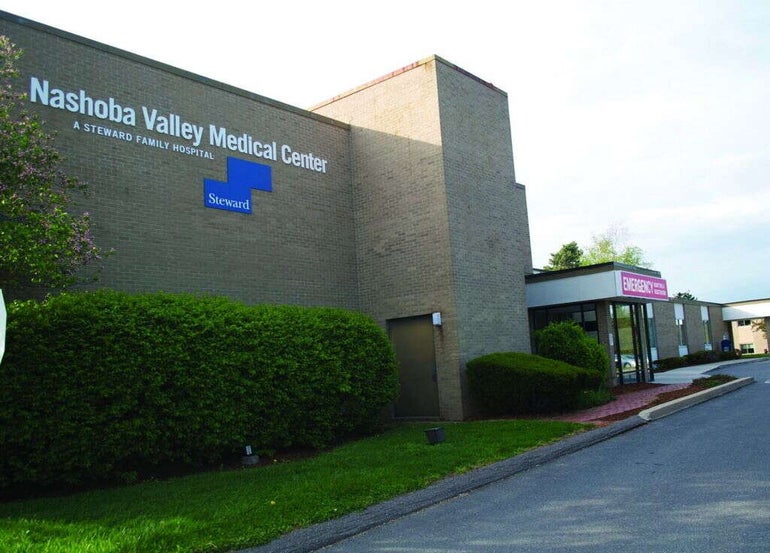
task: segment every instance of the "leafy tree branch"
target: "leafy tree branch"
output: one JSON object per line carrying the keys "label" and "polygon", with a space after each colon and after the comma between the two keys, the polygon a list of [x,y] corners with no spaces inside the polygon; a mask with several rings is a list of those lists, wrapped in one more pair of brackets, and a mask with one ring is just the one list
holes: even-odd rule
{"label": "leafy tree branch", "polygon": [[63,288],[74,283],[80,269],[101,259],[102,253],[91,236],[91,222],[88,212],[76,215],[70,213],[73,192],[84,192],[86,185],[61,170],[62,157],[53,145],[54,136],[46,132],[38,117],[27,112],[24,108],[25,94],[15,90],[14,85],[19,76],[17,65],[22,53],[6,36],[0,36],[0,287],[44,286],[54,288]]}

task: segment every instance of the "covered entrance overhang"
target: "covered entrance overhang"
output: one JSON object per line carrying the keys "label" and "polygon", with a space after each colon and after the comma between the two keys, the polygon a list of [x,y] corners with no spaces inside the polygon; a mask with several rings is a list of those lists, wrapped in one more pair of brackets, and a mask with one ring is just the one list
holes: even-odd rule
{"label": "covered entrance overhang", "polygon": [[[742,352],[751,353],[765,351],[770,351],[770,334],[766,331],[770,323],[770,299],[757,299],[726,304],[722,308],[722,317],[724,321],[732,323],[732,342],[727,342],[723,348],[734,347]],[[753,336],[745,344],[738,341],[736,331],[740,334],[741,326],[748,324]]]}
{"label": "covered entrance overhang", "polygon": [[733,321],[749,319],[765,319],[770,318],[770,299],[757,300],[738,302],[727,304],[722,308],[723,321]]}
{"label": "covered entrance overhang", "polygon": [[526,292],[532,333],[554,321],[573,320],[604,345],[612,361],[613,369],[610,380],[614,383],[654,381],[652,365],[657,358],[655,331],[650,303],[654,301],[669,301],[666,281],[662,279],[659,272],[613,262],[568,270],[538,273],[526,276]]}

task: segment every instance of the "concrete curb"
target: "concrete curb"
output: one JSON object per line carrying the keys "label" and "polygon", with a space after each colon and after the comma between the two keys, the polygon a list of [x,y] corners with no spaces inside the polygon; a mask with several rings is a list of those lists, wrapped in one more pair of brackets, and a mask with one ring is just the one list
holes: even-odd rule
{"label": "concrete curb", "polygon": [[446,478],[425,488],[369,507],[361,511],[350,513],[339,518],[296,530],[262,546],[242,550],[238,553],[310,553],[388,522],[525,471],[588,447],[712,398],[719,396],[754,382],[754,378],[743,378],[643,411],[639,414],[606,426],[597,428],[472,471],[464,474]]}
{"label": "concrete curb", "polygon": [[753,383],[754,379],[751,377],[742,378],[681,398],[641,411],[637,416],[646,421],[653,421],[690,407]]}

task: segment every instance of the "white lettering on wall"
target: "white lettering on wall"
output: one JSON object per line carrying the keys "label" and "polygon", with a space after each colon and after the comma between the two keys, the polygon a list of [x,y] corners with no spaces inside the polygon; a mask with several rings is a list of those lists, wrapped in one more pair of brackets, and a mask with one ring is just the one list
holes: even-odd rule
{"label": "white lettering on wall", "polygon": [[264,143],[255,139],[246,133],[244,133],[240,136],[228,133],[226,127],[218,127],[215,125],[209,125],[209,143],[210,145],[235,151],[261,158],[276,161],[276,142]]}
{"label": "white lettering on wall", "polygon": [[310,153],[303,153],[295,152],[287,145],[283,145],[281,149],[282,160],[284,163],[322,173],[326,173],[327,160],[319,158]]}
{"label": "white lettering on wall", "polygon": [[30,89],[29,98],[31,102],[59,109],[120,123],[134,127],[136,123],[136,113],[133,108],[121,106],[112,96],[106,100],[90,98],[84,90],[76,92],[69,92],[56,88],[51,88],[47,80],[41,81],[33,76],[30,81]]}
{"label": "white lettering on wall", "polygon": [[199,146],[201,142],[203,134],[203,127],[182,120],[179,115],[171,113],[167,116],[158,114],[158,109],[149,110],[146,106],[142,106],[142,111],[146,127],[148,130],[189,140],[193,140],[193,146]]}
{"label": "white lettering on wall", "polygon": [[[191,146],[89,123],[73,122],[72,129],[141,145],[210,159],[214,159],[212,153],[200,147],[203,141],[205,126],[184,119],[181,115],[171,112],[160,111],[154,107],[141,106],[140,110],[121,104],[115,97],[99,98],[93,97],[84,90],[68,90],[52,86],[48,80],[32,76],[30,80],[29,101],[48,107],[133,127],[137,126],[137,111],[141,111],[144,127],[150,132],[188,141]],[[248,133],[230,133],[226,127],[209,124],[209,145],[271,161],[279,161],[279,147],[276,141],[258,140]],[[290,145],[284,144],[280,146],[280,159],[284,164],[320,173],[327,173],[328,160],[314,154],[295,151]]]}

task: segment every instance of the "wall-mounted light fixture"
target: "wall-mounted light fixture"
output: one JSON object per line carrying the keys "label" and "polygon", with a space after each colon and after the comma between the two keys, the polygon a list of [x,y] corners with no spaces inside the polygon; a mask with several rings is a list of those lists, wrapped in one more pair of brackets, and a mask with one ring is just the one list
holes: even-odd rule
{"label": "wall-mounted light fixture", "polygon": [[433,325],[438,327],[442,326],[442,321],[441,312],[433,312],[432,315],[432,323]]}

